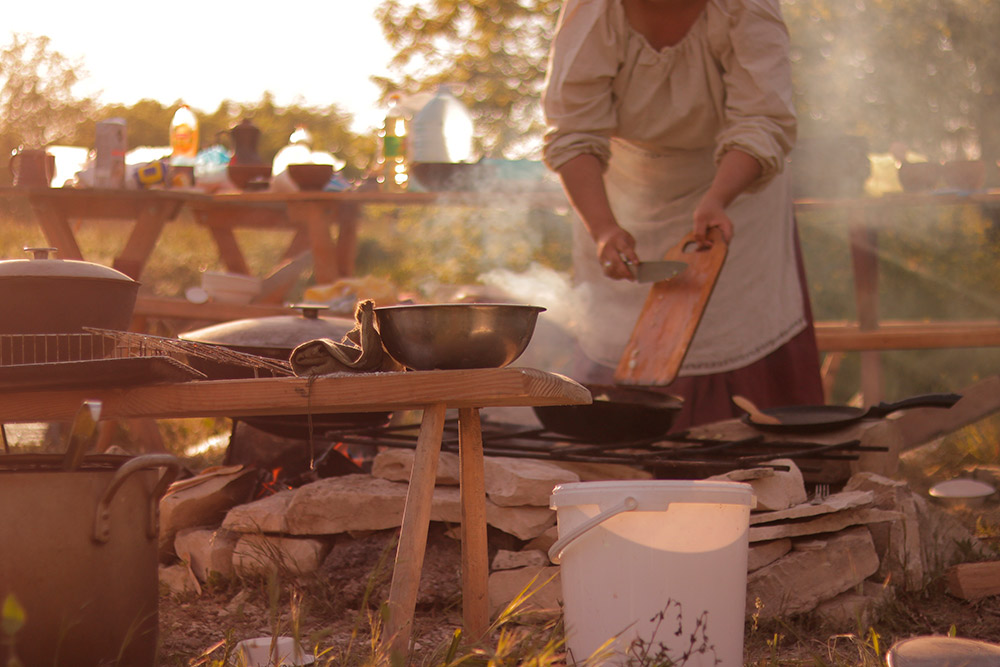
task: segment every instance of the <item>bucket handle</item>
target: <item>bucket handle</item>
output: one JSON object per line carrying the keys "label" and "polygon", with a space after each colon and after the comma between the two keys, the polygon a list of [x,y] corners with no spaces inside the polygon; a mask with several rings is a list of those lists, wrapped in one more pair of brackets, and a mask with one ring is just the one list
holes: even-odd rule
{"label": "bucket handle", "polygon": [[548,557],[553,564],[560,564],[564,552],[568,545],[580,537],[586,532],[614,516],[624,512],[638,510],[639,504],[637,499],[631,496],[627,496],[618,504],[582,523],[555,542],[548,551]]}
{"label": "bucket handle", "polygon": [[105,543],[109,541],[111,528],[111,513],[110,504],[115,494],[129,476],[141,470],[163,467],[166,469],[158,480],[150,495],[149,520],[147,527],[147,535],[151,540],[158,535],[159,513],[159,501],[166,492],[168,487],[176,478],[180,469],[180,461],[174,456],[167,454],[152,454],[134,458],[119,467],[98,504],[95,518],[93,538],[96,543]]}

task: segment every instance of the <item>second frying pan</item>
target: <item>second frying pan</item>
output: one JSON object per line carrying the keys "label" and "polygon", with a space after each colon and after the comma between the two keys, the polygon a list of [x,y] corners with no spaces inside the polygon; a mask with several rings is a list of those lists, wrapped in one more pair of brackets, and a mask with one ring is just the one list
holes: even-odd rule
{"label": "second frying pan", "polygon": [[791,406],[761,409],[762,413],[777,418],[780,424],[765,424],[754,421],[748,414],[743,416],[743,421],[760,430],[774,432],[819,432],[845,427],[867,418],[872,419],[880,418],[901,409],[917,407],[927,407],[950,408],[962,397],[957,394],[946,393],[920,395],[894,402],[883,402],[867,408],[833,405]]}

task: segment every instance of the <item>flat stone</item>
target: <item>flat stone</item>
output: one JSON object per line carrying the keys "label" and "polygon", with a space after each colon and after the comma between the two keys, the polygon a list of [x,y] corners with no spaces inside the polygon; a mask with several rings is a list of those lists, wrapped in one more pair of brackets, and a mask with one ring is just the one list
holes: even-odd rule
{"label": "flat stone", "polygon": [[287,571],[296,576],[314,572],[320,567],[329,549],[328,545],[320,540],[309,538],[296,538],[257,534],[244,534],[239,539],[233,551],[233,572],[240,576],[266,574],[272,571]]}
{"label": "flat stone", "polygon": [[[502,507],[486,498],[486,516],[487,524],[522,540],[530,540],[539,536],[556,523],[556,512],[546,507],[523,506],[519,507]],[[431,520],[461,523],[461,498],[459,489],[452,487],[437,487],[434,492],[431,514]]]}
{"label": "flat stone", "polygon": [[[551,491],[557,484],[580,481],[580,477],[575,473],[551,462],[507,457],[484,457],[484,485],[488,497],[500,506],[548,506]],[[397,482],[408,482],[411,474],[415,451],[396,448],[380,453],[373,461],[372,476]],[[459,456],[453,453],[441,452],[437,468],[435,484],[439,486],[459,486]]]}
{"label": "flat stone", "polygon": [[809,501],[779,511],[754,512],[750,518],[750,525],[807,518],[853,508],[872,505],[874,500],[874,493],[862,491],[848,491],[830,495],[821,502],[814,504]]}
{"label": "flat stone", "polygon": [[751,543],[761,541],[778,539],[784,537],[796,537],[826,533],[835,533],[851,526],[898,520],[902,518],[902,513],[870,508],[858,508],[824,515],[807,520],[790,523],[769,524],[761,526],[754,526],[749,528],[749,539]]}
{"label": "flat stone", "polygon": [[807,498],[802,473],[792,459],[776,459],[767,463],[787,467],[788,471],[769,468],[770,474],[750,475],[745,470],[737,470],[710,477],[709,479],[729,481],[743,481],[753,487],[756,503],[756,512],[782,510],[805,502]]}
{"label": "flat stone", "polygon": [[201,594],[201,589],[200,584],[188,565],[182,562],[167,566],[159,566],[158,571],[158,578],[160,585],[164,587],[174,595]]}
{"label": "flat stone", "polygon": [[552,545],[558,540],[558,525],[552,525],[539,535],[527,542],[524,546],[524,550],[538,550],[547,554]]}
{"label": "flat stone", "polygon": [[159,549],[161,560],[173,555],[174,539],[178,531],[187,528],[216,525],[223,520],[229,510],[248,502],[256,486],[258,471],[237,466],[209,469],[201,474],[172,484],[159,503],[160,514]]}
{"label": "flat stone", "polygon": [[621,464],[563,461],[551,461],[552,464],[574,473],[584,482],[595,481],[630,480],[649,480],[655,478],[652,473],[641,468]]}
{"label": "flat stone", "polygon": [[294,495],[295,490],[286,490],[255,501],[234,507],[227,512],[222,522],[222,527],[233,532],[246,533],[262,532],[267,533],[284,533],[288,532],[287,522],[285,517],[287,509]]}
{"label": "flat stone", "polygon": [[498,505],[507,507],[526,506],[548,507],[552,491],[558,484],[579,482],[580,478],[577,474],[546,461],[505,457],[486,457],[484,461],[485,478],[484,483],[487,496]]}
{"label": "flat stone", "polygon": [[792,541],[788,538],[784,538],[771,541],[755,543],[750,545],[748,552],[748,573],[757,570],[775,561],[789,552],[792,547]]}
{"label": "flat stone", "polygon": [[207,582],[213,575],[225,579],[232,577],[232,556],[240,534],[220,528],[196,528],[180,531],[175,538],[175,550],[179,558],[187,562],[200,582]]}
{"label": "flat stone", "polygon": [[927,571],[921,551],[920,525],[914,494],[904,482],[893,480],[871,472],[853,474],[844,488],[862,490],[872,494],[874,506],[879,509],[900,512],[901,518],[883,523],[874,523],[869,526],[880,561],[879,578],[901,584],[908,590],[920,590],[924,585]]}
{"label": "flat stone", "polygon": [[491,570],[495,571],[515,569],[529,566],[544,567],[550,565],[546,552],[535,550],[513,551],[500,549],[497,552],[491,564]]}
{"label": "flat stone", "polygon": [[527,589],[528,594],[523,604],[518,607],[518,614],[524,614],[533,620],[554,619],[561,615],[562,592],[560,574],[560,568],[556,566],[534,566],[495,572],[489,576],[488,584],[491,617],[495,618],[519,595]]}
{"label": "flat stone", "polygon": [[[397,482],[408,482],[412,470],[415,451],[410,449],[394,448],[388,448],[375,456],[373,460],[371,474],[375,477]],[[459,485],[460,476],[459,457],[456,453],[441,451],[439,456],[435,480],[435,485],[446,485],[455,486]]]}
{"label": "flat stone", "polygon": [[[237,532],[300,535],[329,535],[355,531],[380,530],[401,526],[408,485],[362,474],[326,478],[231,510],[223,522],[223,527]],[[501,507],[486,498],[486,523],[521,540],[529,540],[540,535],[555,523],[555,512],[545,507]],[[461,496],[458,487],[442,486],[434,489],[429,520],[461,524]]]}
{"label": "flat stone", "polygon": [[747,613],[757,613],[761,619],[805,613],[813,610],[821,603],[853,588],[877,571],[879,562],[867,528],[857,527],[829,537],[826,548],[821,550],[793,551],[776,561],[748,575],[747,592]]}

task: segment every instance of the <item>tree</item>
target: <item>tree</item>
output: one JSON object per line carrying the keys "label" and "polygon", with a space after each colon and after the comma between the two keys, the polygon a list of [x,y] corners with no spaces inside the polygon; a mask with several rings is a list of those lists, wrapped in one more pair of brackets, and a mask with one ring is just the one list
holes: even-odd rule
{"label": "tree", "polygon": [[11,44],[0,52],[0,76],[4,80],[0,91],[0,108],[3,112],[0,122],[5,133],[18,133],[20,142],[29,147],[40,148],[53,141],[72,133],[81,113],[92,109],[92,99],[77,100],[71,91],[84,75],[81,63],[71,61],[59,53],[50,49],[49,37],[35,37],[13,34]]}
{"label": "tree", "polygon": [[520,157],[536,148],[543,129],[539,100],[545,75],[546,55],[562,0],[437,0],[433,3],[408,2],[403,0],[385,0],[375,12],[387,40],[397,53],[389,65],[399,77],[373,77],[386,97],[395,90],[411,94],[432,91],[441,83],[454,84],[458,97],[469,107],[477,128],[477,150],[486,157]]}
{"label": "tree", "polygon": [[[72,89],[86,76],[82,65],[51,49],[49,38],[20,35],[15,33],[10,44],[0,51],[0,149],[5,156],[19,146],[38,148],[54,143],[61,142],[74,135],[81,120],[89,117],[95,109],[95,100],[90,97],[76,98]],[[9,175],[3,169],[4,179]]]}

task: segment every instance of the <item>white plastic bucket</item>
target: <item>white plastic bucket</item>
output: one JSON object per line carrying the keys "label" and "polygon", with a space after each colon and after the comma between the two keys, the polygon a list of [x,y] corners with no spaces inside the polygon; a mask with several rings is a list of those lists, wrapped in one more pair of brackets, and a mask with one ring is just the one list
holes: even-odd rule
{"label": "white plastic bucket", "polygon": [[[755,502],[751,486],[734,482],[653,480],[568,483],[554,487],[549,506],[557,511],[559,539],[548,552],[553,562],[560,563],[567,643],[571,662],[580,663],[593,655],[597,664],[621,664],[641,656],[667,658],[688,667],[743,665],[743,642],[747,572],[749,513]],[[647,660],[632,664],[655,664]]]}

